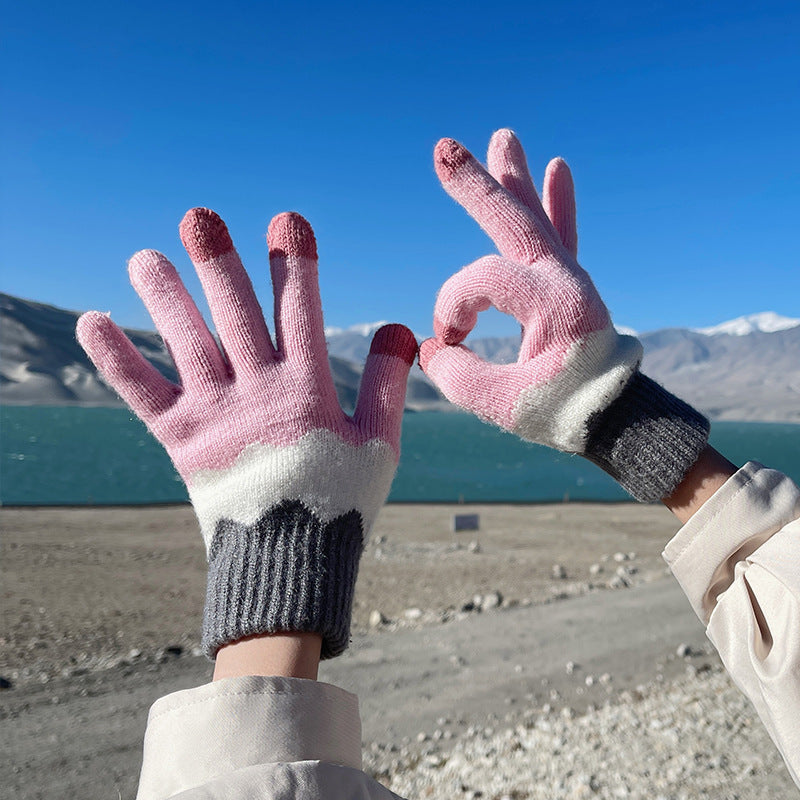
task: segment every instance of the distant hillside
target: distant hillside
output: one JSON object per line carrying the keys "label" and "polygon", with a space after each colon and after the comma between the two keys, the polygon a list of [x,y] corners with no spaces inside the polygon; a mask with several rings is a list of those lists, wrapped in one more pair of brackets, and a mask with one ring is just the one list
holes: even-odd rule
{"label": "distant hillside", "polygon": [[[114,391],[103,382],[75,338],[75,327],[79,312],[70,311],[0,293],[0,402],[7,404],[42,405],[123,405]],[[356,401],[363,365],[363,358],[358,363],[332,355],[330,359],[332,373],[340,402],[346,410],[352,410]],[[126,329],[126,333],[141,352],[170,380],[177,381],[175,369],[160,337],[154,332]],[[420,371],[416,370],[410,379],[407,394],[407,407],[413,409],[447,405]]]}
{"label": "distant hillside", "polygon": [[[644,371],[716,419],[800,422],[800,321],[763,312],[702,330],[666,329],[640,335],[645,350]],[[72,404],[119,405],[119,399],[102,381],[75,340],[74,327],[79,313],[0,294],[0,402],[11,404]],[[339,398],[346,410],[353,407],[372,333],[381,323],[369,323],[345,329],[326,329],[332,371]],[[418,368],[413,368],[409,382],[406,407],[410,409],[452,409]],[[169,380],[176,380],[175,370],[159,336],[153,332],[126,330],[135,345]],[[520,343],[516,336],[472,340],[467,343],[482,357],[499,364],[514,361]]]}

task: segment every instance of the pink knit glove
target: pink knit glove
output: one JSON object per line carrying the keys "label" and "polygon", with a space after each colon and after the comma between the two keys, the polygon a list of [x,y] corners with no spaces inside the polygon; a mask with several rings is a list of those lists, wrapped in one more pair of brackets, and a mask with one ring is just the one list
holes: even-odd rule
{"label": "pink knit glove", "polygon": [[353,589],[365,537],[390,488],[399,456],[399,441],[407,375],[416,353],[416,340],[406,327],[391,324],[376,331],[365,367],[355,413],[349,418],[339,405],[328,362],[318,284],[316,242],[310,225],[299,214],[281,214],[272,220],[267,238],[275,301],[275,340],[273,344],[250,282],[223,221],[210,209],[191,209],[180,224],[181,237],[202,282],[221,345],[216,342],[169,260],[153,250],[140,251],[129,261],[130,280],[147,307],[174,360],[182,385],[171,384],[148,363],[107,315],[89,311],[78,321],[78,339],[101,373],[165,447],[189,491],[206,545],[210,564],[203,639],[207,652],[212,656],[221,645],[253,634],[277,631],[312,631],[323,635],[323,656],[336,655],[347,646]]}
{"label": "pink knit glove", "polygon": [[[666,496],[699,455],[707,436],[706,420],[637,371],[643,351],[637,338],[618,334],[588,274],[578,265],[573,183],[567,164],[558,158],[548,164],[543,187],[543,205],[533,185],[521,145],[510,130],[500,130],[491,138],[487,172],[460,143],[443,138],[435,149],[435,167],[444,188],[476,220],[495,243],[501,255],[484,256],[448,279],[439,292],[434,313],[435,338],[421,344],[420,365],[449,400],[525,439],[583,455],[600,464],[637,498],[650,501]],[[507,365],[489,365],[461,344],[475,326],[478,313],[492,305],[520,321],[523,332],[518,362]],[[653,481],[653,471],[662,475]]]}

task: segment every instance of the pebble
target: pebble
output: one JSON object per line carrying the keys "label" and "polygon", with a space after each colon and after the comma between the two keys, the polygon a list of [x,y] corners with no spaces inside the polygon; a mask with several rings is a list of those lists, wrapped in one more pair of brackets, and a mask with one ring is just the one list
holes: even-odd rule
{"label": "pebble", "polygon": [[468,551],[471,553],[477,554],[481,553],[482,549],[480,544],[478,540],[474,540],[469,543],[468,547]]}
{"label": "pebble", "polygon": [[497,590],[486,593],[483,597],[480,606],[483,611],[494,609],[500,606],[503,600],[502,594]]}
{"label": "pebble", "polygon": [[554,564],[552,568],[552,577],[555,579],[567,579],[567,573],[566,569],[563,565],[559,564]]}
{"label": "pebble", "polygon": [[411,621],[415,621],[421,619],[423,615],[422,609],[416,607],[406,609],[403,613],[404,619]]}
{"label": "pebble", "polygon": [[388,620],[382,613],[380,610],[376,609],[370,613],[369,620],[369,626],[372,628],[376,628],[386,624]]}
{"label": "pebble", "polygon": [[581,667],[576,663],[572,661],[568,661],[565,666],[566,673],[570,675],[574,673],[574,672]]}
{"label": "pebble", "polygon": [[595,563],[590,566],[589,571],[591,575],[598,575],[602,573],[604,569],[600,563]]}
{"label": "pebble", "polygon": [[681,658],[688,657],[692,655],[692,651],[691,647],[687,644],[681,643],[678,647],[676,651],[676,655]]}
{"label": "pebble", "polygon": [[613,555],[613,560],[616,562],[623,562],[629,560],[629,554],[621,552],[618,552]]}

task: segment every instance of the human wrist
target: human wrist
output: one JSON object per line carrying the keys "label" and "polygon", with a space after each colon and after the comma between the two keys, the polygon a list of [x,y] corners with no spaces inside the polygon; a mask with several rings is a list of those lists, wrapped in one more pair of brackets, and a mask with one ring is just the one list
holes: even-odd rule
{"label": "human wrist", "polygon": [[662,499],[663,504],[684,524],[726,483],[728,479],[739,470],[736,466],[712,447],[707,446],[699,458],[687,473],[682,481],[669,496]]}
{"label": "human wrist", "polygon": [[317,680],[322,642],[321,636],[312,633],[294,632],[284,632],[250,637],[223,645],[217,653],[213,680],[245,676],[273,676],[300,678]]}

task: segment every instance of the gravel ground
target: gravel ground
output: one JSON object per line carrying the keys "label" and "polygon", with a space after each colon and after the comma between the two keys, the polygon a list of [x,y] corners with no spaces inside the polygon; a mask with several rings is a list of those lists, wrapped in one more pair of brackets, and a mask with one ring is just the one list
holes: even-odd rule
{"label": "gravel ground", "polygon": [[438,728],[398,747],[395,743],[370,745],[365,755],[365,770],[403,797],[440,799],[529,800],[628,798],[632,800],[695,800],[699,798],[750,800],[793,797],[798,794],[778,754],[744,696],[733,685],[722,668],[689,669],[685,677],[667,684],[651,684],[623,694],[599,708],[590,707],[584,715],[576,716],[570,708],[527,710],[521,722],[512,726],[499,720],[482,726],[471,726],[454,737],[449,718],[442,718]]}

